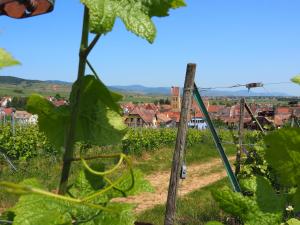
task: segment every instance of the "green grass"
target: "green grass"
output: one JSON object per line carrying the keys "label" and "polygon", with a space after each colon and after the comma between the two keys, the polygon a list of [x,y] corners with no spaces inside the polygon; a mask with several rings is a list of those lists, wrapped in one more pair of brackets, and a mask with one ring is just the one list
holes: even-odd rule
{"label": "green grass", "polygon": [[[211,195],[211,191],[217,189],[221,188],[225,186],[230,186],[228,181],[226,178],[211,185],[193,192],[183,197],[178,199],[177,204],[176,221],[175,225],[201,225],[213,220],[218,221],[225,223],[227,217],[222,211],[217,204]],[[139,215],[138,216],[138,221],[151,223],[155,225],[162,225],[164,220],[165,209],[165,205],[159,205],[154,208],[146,211]]]}
{"label": "green grass", "polygon": [[[134,157],[134,161],[135,167],[139,168],[143,173],[148,174],[158,171],[166,170],[170,169],[172,161],[173,156],[174,148],[168,147],[170,148],[164,148],[156,150],[150,153],[145,151],[140,157]],[[191,147],[187,148],[186,155],[186,162],[187,164],[208,162],[206,161],[211,160],[209,159],[220,157],[216,149],[215,145],[212,141],[208,141],[200,144],[195,145]],[[226,146],[225,150],[226,150],[227,155],[234,155],[236,151],[235,146]]]}
{"label": "green grass", "polygon": [[[7,165],[6,162],[0,160],[0,181],[9,181],[18,183],[25,179],[35,177],[50,190],[56,190],[59,184],[62,161],[61,163],[61,156],[53,157],[42,155],[27,161],[15,161],[19,170],[17,173],[13,173]],[[173,156],[174,147],[167,147],[169,148],[164,148],[147,152],[146,151],[140,156],[132,156],[135,168],[140,169],[145,174],[150,174],[159,171],[169,170],[170,169]],[[212,140],[205,140],[204,142],[188,148],[186,155],[186,164],[207,162],[209,160],[218,157],[218,153]],[[15,204],[17,197],[0,191],[0,208],[6,208]],[[117,147],[112,149],[98,149],[88,150],[84,155],[88,155],[107,154],[107,152],[121,152],[120,147]],[[74,162],[72,166],[70,182],[75,179],[82,167],[81,162]],[[235,154],[235,146],[230,146],[226,148],[227,155],[231,155]]]}
{"label": "green grass", "polygon": [[[56,85],[45,83],[37,83],[29,84],[23,83],[15,85],[11,84],[0,84],[0,96],[29,96],[34,93],[36,93],[45,96],[53,96],[58,93],[63,97],[68,97],[71,89],[71,85]],[[57,90],[54,89],[54,86],[57,86]]]}
{"label": "green grass", "polygon": [[[61,169],[62,163],[62,156],[40,155],[36,157],[25,161],[20,160],[14,162],[18,170],[17,172],[13,172],[10,168],[7,163],[0,158],[0,181],[6,181],[16,183],[23,181],[24,179],[33,178],[37,179],[44,186],[50,191],[57,191],[60,180]],[[14,205],[18,198],[17,196],[0,191],[0,208],[8,208]],[[80,161],[72,162],[72,165],[69,180],[69,184],[73,184],[76,179],[79,172],[83,169],[83,165]],[[105,163],[106,165],[110,165],[115,164],[114,160],[106,159],[96,159],[92,161],[95,163]],[[90,155],[108,154],[102,150],[95,149],[94,153],[88,154]]]}

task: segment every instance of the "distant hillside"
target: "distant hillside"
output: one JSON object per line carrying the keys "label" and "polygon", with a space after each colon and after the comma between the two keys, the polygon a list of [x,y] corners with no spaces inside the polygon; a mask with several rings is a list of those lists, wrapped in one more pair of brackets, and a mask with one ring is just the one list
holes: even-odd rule
{"label": "distant hillside", "polygon": [[24,79],[16,77],[10,76],[1,76],[0,74],[0,96],[28,96],[34,93],[37,93],[44,96],[52,96],[58,94],[62,95],[60,96],[68,97],[71,89],[71,84],[67,82],[57,81],[46,81],[34,80]]}
{"label": "distant hillside", "polygon": [[44,83],[51,84],[55,84],[72,85],[70,84],[72,83],[63,81],[55,80],[45,80],[47,81],[35,80],[25,79],[12,76],[0,76],[0,83],[2,84],[6,84],[17,85],[26,83],[27,84]]}
{"label": "distant hillside", "polygon": [[[57,93],[61,93],[65,96],[68,96],[71,88],[72,83],[63,81],[55,80],[39,81],[41,80],[31,80],[10,76],[0,76],[0,95],[13,95],[22,91],[24,95],[35,93],[39,93],[43,95],[51,95]],[[108,87],[113,91],[120,92],[126,94],[135,94],[153,96],[163,95],[166,96],[170,95],[170,91],[171,87],[148,87],[141,85],[128,85],[124,86],[120,85],[113,85]],[[285,93],[271,92],[258,92],[257,90],[249,92],[246,90],[229,91],[217,90],[210,90],[202,92],[202,96],[284,96],[282,97],[290,96]]]}
{"label": "distant hillside", "polygon": [[10,76],[0,76],[0,83],[3,84],[17,85],[23,83],[39,83],[42,81],[34,80],[29,80],[16,77]]}
{"label": "distant hillside", "polygon": [[147,87],[140,85],[135,85],[121,86],[116,85],[112,86],[109,86],[110,89],[115,91],[118,92],[129,93],[133,93],[145,95],[170,95],[170,87]]}
{"label": "distant hillside", "polygon": [[[127,86],[109,86],[109,88],[113,90],[118,92],[129,93],[134,93],[146,95],[170,95],[170,91],[171,87],[147,87],[140,85],[129,85]],[[204,96],[290,96],[285,93],[273,92],[252,92],[254,91],[248,92],[247,90],[227,91],[212,90],[208,90],[200,93]],[[181,88],[181,92],[182,94],[182,90]]]}

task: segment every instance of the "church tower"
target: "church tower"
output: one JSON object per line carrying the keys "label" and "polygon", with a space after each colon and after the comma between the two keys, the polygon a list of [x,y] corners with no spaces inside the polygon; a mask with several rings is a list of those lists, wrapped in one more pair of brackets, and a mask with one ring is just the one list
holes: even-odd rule
{"label": "church tower", "polygon": [[181,108],[181,104],[180,89],[179,87],[173,87],[172,85],[171,90],[171,103],[172,111],[176,112],[180,112]]}

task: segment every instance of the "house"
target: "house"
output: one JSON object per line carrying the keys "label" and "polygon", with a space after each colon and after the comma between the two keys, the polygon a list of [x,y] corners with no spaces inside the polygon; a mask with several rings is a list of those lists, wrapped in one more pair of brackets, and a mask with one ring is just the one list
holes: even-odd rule
{"label": "house", "polygon": [[56,99],[55,97],[49,96],[45,98],[47,99],[47,100],[51,102],[53,102],[51,103],[57,107],[65,105],[68,105],[68,101],[64,99]]}
{"label": "house", "polygon": [[209,105],[207,110],[208,110],[209,113],[212,119],[219,119],[221,117],[223,110],[227,107],[223,105]]}
{"label": "house", "polygon": [[[268,117],[262,116],[257,116],[256,118],[259,123],[263,128],[267,130],[269,129],[273,129],[275,127],[274,122],[267,118]],[[244,122],[244,127],[248,129],[255,130],[260,130],[260,129],[258,125],[255,121],[251,120],[249,121],[245,123]]]}
{"label": "house", "polygon": [[176,122],[170,118],[164,113],[157,113],[156,115],[157,119],[157,123],[158,127],[176,127]]}
{"label": "house", "polygon": [[28,111],[19,111],[17,110],[14,114],[14,118],[16,122],[16,123],[23,124],[37,124],[38,118],[38,116],[36,115],[31,115],[33,114],[26,112]]}
{"label": "house", "polygon": [[12,100],[12,98],[10,97],[3,97],[0,101],[0,107],[7,107],[8,105]]}
{"label": "house", "polygon": [[148,110],[143,107],[139,106],[136,106],[126,117],[124,123],[129,127],[150,127],[154,128],[157,127],[157,121],[156,112],[153,110]]}
{"label": "house", "polygon": [[170,111],[168,112],[164,112],[164,114],[173,121],[172,124],[173,122],[173,127],[175,127],[179,125],[180,117],[180,112],[176,112]]}
{"label": "house", "polygon": [[283,125],[288,122],[291,118],[292,114],[292,111],[290,107],[280,107],[276,108],[275,112],[274,121],[276,126],[279,127]]}
{"label": "house", "polygon": [[128,102],[130,103],[123,103],[120,105],[123,111],[123,113],[124,115],[128,115],[129,113],[129,112],[133,110],[135,106],[132,102]]}
{"label": "house", "polygon": [[69,103],[65,100],[61,99],[59,100],[55,100],[51,102],[57,107],[65,105],[66,105]]}
{"label": "house", "polygon": [[171,105],[163,104],[159,105],[160,108],[159,109],[160,112],[168,112],[172,110],[172,109]]}

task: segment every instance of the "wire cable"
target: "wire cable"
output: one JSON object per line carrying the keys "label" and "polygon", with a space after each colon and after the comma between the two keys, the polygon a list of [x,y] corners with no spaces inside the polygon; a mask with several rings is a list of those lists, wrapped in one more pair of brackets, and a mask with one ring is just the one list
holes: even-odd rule
{"label": "wire cable", "polygon": [[[216,89],[229,89],[241,87],[246,87],[250,84],[252,84],[250,83],[248,84],[237,84],[226,86],[207,87],[199,87],[198,90],[201,91],[206,91]],[[293,84],[293,82],[288,82],[284,81],[286,82],[268,82],[270,83],[257,82],[253,83],[253,84],[257,83],[255,84],[260,84],[263,86],[257,86],[259,87],[263,87],[267,85],[269,86],[270,85],[290,84]]]}

